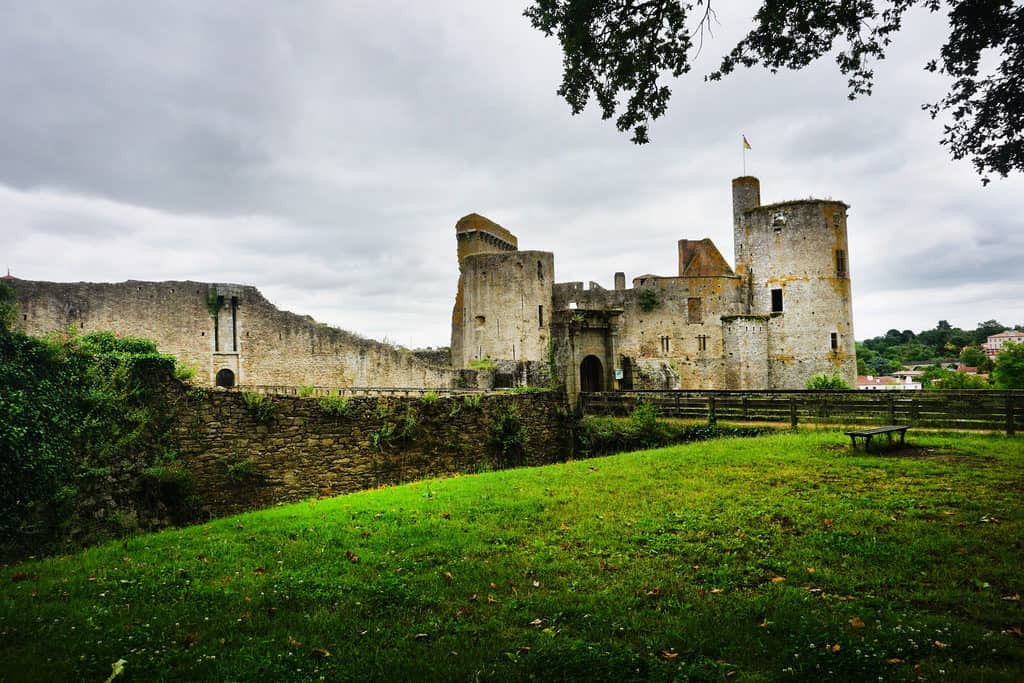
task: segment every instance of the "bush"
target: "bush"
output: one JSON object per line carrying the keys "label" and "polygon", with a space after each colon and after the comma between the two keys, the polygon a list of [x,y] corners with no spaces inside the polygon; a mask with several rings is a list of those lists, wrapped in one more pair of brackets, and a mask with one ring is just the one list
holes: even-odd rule
{"label": "bush", "polygon": [[497,366],[494,360],[487,356],[471,361],[468,365],[469,369],[477,371],[491,371],[496,370]]}
{"label": "bush", "polygon": [[263,424],[267,424],[273,420],[275,409],[274,403],[272,399],[256,392],[248,391],[242,391],[241,395],[243,402],[256,421]]}
{"label": "bush", "polygon": [[497,467],[504,467],[520,465],[525,463],[525,449],[527,437],[527,429],[521,422],[517,407],[513,405],[497,414],[490,427],[489,441],[494,453]]}
{"label": "bush", "polygon": [[427,391],[419,397],[419,400],[422,405],[427,406],[432,405],[438,402],[439,396],[436,391]]}
{"label": "bush", "polygon": [[650,312],[656,309],[661,303],[658,291],[652,288],[644,288],[639,291],[638,296],[638,304],[641,310],[645,312]]}
{"label": "bush", "polygon": [[328,415],[341,418],[350,415],[352,408],[352,401],[351,397],[337,396],[326,396],[319,399],[318,403],[322,411]]}
{"label": "bush", "polygon": [[852,388],[845,378],[837,372],[831,374],[821,373],[813,376],[807,380],[806,388],[810,390],[848,390]]}
{"label": "bush", "polygon": [[308,385],[301,385],[298,389],[298,396],[304,398],[313,396],[315,391],[315,387]]}
{"label": "bush", "polygon": [[254,478],[258,472],[258,468],[254,459],[250,457],[234,463],[227,466],[227,474],[229,478],[237,482],[243,482]]}

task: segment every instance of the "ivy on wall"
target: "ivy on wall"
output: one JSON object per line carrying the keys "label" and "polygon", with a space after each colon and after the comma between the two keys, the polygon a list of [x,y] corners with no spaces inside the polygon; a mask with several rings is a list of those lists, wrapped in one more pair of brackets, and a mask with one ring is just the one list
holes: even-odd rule
{"label": "ivy on wall", "polygon": [[[109,332],[77,336],[71,331],[36,339],[11,328],[10,316],[0,317],[0,556],[16,551],[16,547],[56,536],[69,525],[85,488],[106,476],[125,458],[144,457],[153,463],[159,456],[163,415],[156,392],[148,391],[146,378],[162,367],[168,373],[174,370],[174,358],[158,354],[154,343],[145,339],[119,338]],[[0,282],[0,309],[14,301],[13,289]]]}

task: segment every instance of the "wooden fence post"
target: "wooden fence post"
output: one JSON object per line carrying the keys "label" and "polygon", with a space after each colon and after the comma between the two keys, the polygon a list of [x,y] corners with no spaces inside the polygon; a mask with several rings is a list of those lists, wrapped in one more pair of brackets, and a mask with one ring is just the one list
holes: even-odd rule
{"label": "wooden fence post", "polygon": [[791,428],[796,429],[798,425],[796,398],[791,396],[790,401],[790,416]]}
{"label": "wooden fence post", "polygon": [[715,397],[712,395],[708,395],[708,422],[710,426],[715,426],[717,421],[716,414],[716,410]]}
{"label": "wooden fence post", "polygon": [[1006,432],[1008,436],[1015,436],[1015,413],[1014,398],[1011,394],[1006,397]]}

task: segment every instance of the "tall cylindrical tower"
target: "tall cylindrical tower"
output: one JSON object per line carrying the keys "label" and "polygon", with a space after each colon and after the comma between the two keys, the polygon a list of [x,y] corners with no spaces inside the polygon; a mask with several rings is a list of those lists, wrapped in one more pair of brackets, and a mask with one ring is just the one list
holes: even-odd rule
{"label": "tall cylindrical tower", "polygon": [[839,201],[810,199],[751,207],[751,184],[742,178],[733,181],[735,229],[736,268],[748,285],[748,314],[768,315],[768,382],[770,388],[804,388],[809,377],[821,373],[840,373],[853,387],[857,379],[847,235],[847,205]]}

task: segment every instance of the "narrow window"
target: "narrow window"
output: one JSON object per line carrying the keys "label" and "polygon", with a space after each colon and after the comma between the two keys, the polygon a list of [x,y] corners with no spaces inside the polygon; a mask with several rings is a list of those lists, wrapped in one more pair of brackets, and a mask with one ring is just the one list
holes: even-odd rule
{"label": "narrow window", "polygon": [[771,289],[772,307],[772,312],[783,312],[783,294],[782,289]]}
{"label": "narrow window", "polygon": [[539,327],[544,327],[544,320],[543,305],[538,305],[538,323]]}
{"label": "narrow window", "polygon": [[660,336],[660,340],[661,350],[664,353],[669,353],[670,349],[670,336]]}
{"label": "narrow window", "polygon": [[543,269],[542,264],[539,260],[537,263],[537,276],[538,280],[543,280]]}
{"label": "narrow window", "polygon": [[838,335],[836,332],[832,332],[830,336],[831,350],[836,352],[838,349]]}
{"label": "narrow window", "polygon": [[236,296],[232,296],[231,299],[232,334],[232,350],[236,352],[238,351],[237,327],[237,316],[238,300]]}
{"label": "narrow window", "polygon": [[847,276],[847,264],[845,250],[835,250],[836,274],[837,277],[844,278]]}
{"label": "narrow window", "polygon": [[707,335],[698,335],[697,340],[698,338],[698,351],[707,351]]}
{"label": "narrow window", "polygon": [[687,300],[688,323],[702,323],[702,302],[700,297],[692,297]]}

